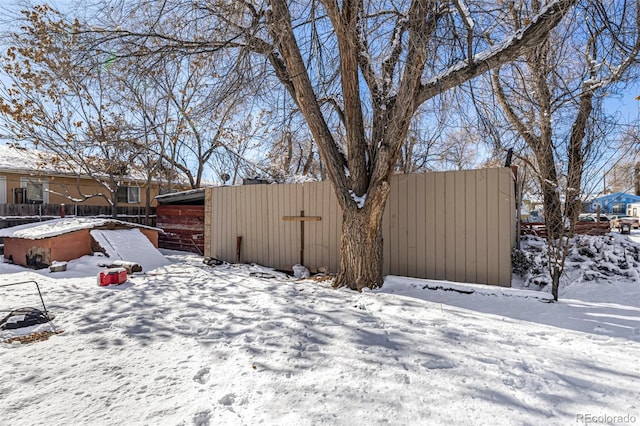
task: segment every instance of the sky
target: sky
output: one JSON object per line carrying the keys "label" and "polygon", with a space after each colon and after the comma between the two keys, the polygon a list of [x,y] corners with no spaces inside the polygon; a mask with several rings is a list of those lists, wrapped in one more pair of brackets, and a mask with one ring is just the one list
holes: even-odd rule
{"label": "sky", "polygon": [[[629,86],[622,95],[612,95],[607,99],[606,104],[607,112],[619,117],[621,123],[637,123],[640,119],[640,102],[634,99],[640,94],[640,83]],[[0,27],[9,28],[15,24],[8,18],[12,13],[16,13],[19,7],[15,4],[4,4],[0,7],[9,13],[5,14],[4,19],[0,19]],[[64,11],[72,11],[74,12],[78,10],[77,2],[65,0],[56,0],[48,3],[50,3]],[[605,189],[604,186],[605,182],[603,178],[598,178],[598,182],[589,192],[597,193]],[[207,174],[205,177],[206,182],[219,182],[219,178],[213,170],[207,170]],[[263,152],[257,151],[251,154],[252,160],[256,160],[263,157]],[[605,172],[610,162],[608,159],[602,167]],[[0,144],[7,141],[0,139]],[[598,172],[598,177],[605,173]],[[0,133],[2,133],[1,123],[0,125]],[[485,152],[481,149],[480,152]]]}

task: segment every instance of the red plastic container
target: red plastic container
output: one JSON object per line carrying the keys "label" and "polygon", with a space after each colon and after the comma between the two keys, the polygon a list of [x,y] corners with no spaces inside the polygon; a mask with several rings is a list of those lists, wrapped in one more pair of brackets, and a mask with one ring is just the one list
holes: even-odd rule
{"label": "red plastic container", "polygon": [[114,284],[117,285],[124,283],[127,279],[127,273],[125,268],[110,268],[99,272],[98,277],[98,286],[106,286]]}

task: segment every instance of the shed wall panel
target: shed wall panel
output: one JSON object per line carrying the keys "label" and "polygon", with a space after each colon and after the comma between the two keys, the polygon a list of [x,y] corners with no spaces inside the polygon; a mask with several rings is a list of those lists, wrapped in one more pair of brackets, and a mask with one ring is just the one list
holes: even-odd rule
{"label": "shed wall panel", "polygon": [[[391,189],[383,219],[384,259],[383,272],[390,274],[508,286],[511,278],[511,250],[515,233],[515,218],[514,187],[510,168],[393,176],[390,181]],[[242,187],[213,188],[207,191],[207,203],[213,217],[209,219],[212,229],[208,230],[206,246],[210,246],[207,255],[230,261],[235,261],[235,243],[237,235],[243,237],[242,260],[287,270],[299,262],[302,248],[305,266],[313,271],[324,270],[334,272],[338,269],[342,216],[333,189],[327,181],[294,185],[253,185]],[[320,216],[320,221],[304,221],[304,247],[301,240],[301,221],[283,221],[284,216],[300,216],[303,210],[305,216]]]}

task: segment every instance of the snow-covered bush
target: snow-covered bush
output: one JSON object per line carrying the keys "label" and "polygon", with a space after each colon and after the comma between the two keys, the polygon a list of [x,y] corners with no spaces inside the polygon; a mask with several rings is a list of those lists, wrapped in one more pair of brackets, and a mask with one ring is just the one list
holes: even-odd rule
{"label": "snow-covered bush", "polygon": [[[626,236],[614,233],[610,233],[602,236],[577,235],[571,240],[562,283],[589,281],[606,281],[616,277],[631,278],[640,282],[640,244],[633,241]],[[551,283],[551,278],[547,267],[548,263],[546,242],[543,238],[532,236],[523,236],[521,242],[521,249],[513,249],[512,260],[514,279],[514,285],[532,289],[543,289],[546,285]]]}

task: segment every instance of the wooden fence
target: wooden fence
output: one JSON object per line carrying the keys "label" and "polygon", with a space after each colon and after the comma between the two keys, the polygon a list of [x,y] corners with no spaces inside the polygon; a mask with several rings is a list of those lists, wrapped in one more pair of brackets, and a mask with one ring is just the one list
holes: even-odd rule
{"label": "wooden fence", "polygon": [[[575,226],[575,233],[583,235],[603,235],[611,231],[610,224],[609,222],[582,222],[578,221]],[[542,237],[546,237],[547,234],[545,222],[523,222],[521,224],[520,231],[522,235],[532,235]]]}
{"label": "wooden fence", "polygon": [[[66,216],[111,216],[111,207],[107,206],[97,206],[74,204],[67,204],[63,206],[59,204],[0,204],[0,228],[3,228],[50,219],[59,218],[63,210]],[[152,226],[155,226],[155,221],[156,207],[151,207],[150,216],[147,221],[144,207],[117,206],[118,219],[124,221]]]}
{"label": "wooden fence", "polygon": [[159,233],[159,246],[168,249],[194,252],[202,255],[204,252],[204,205],[165,205],[159,204],[157,208],[156,226],[165,232]]}
{"label": "wooden fence", "polygon": [[[416,277],[509,286],[511,279],[511,252],[516,234],[514,182],[511,168],[499,168],[467,171],[392,176],[391,189],[383,220],[384,254],[384,273]],[[253,262],[288,271],[303,258],[305,266],[312,270],[337,271],[342,217],[335,195],[328,181],[313,183],[278,185],[254,185],[210,188],[206,190],[205,213],[205,255],[232,262]]]}

